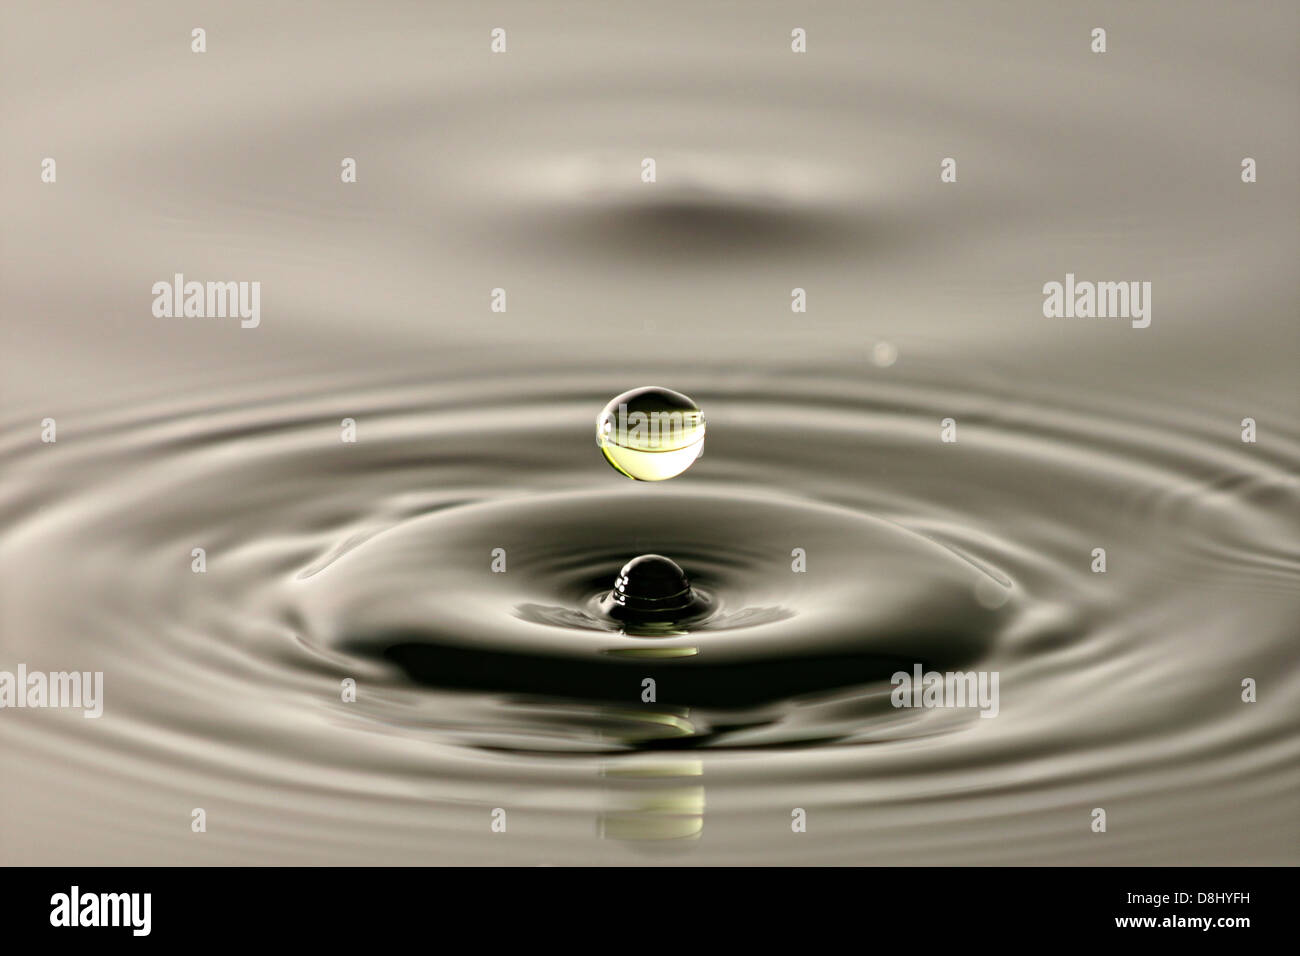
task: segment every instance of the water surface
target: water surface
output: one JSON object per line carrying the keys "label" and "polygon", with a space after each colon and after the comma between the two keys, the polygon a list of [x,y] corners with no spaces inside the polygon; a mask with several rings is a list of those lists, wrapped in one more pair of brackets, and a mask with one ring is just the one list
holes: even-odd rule
{"label": "water surface", "polygon": [[[704,863],[1207,864],[1296,863],[1300,438],[1295,422],[1297,190],[1282,172],[1296,149],[1296,12],[1285,4],[1099,8],[1113,51],[1088,54],[1089,19],[1035,6],[821,4],[797,15],[779,4],[572,7],[498,3],[490,11],[338,4],[307,16],[244,4],[125,17],[95,5],[5,10],[4,408],[0,444],[0,668],[103,670],[105,716],[34,709],[1,712],[0,859],[7,863]],[[709,417],[705,456],[671,482],[630,483],[602,462],[591,428],[608,397],[650,383],[690,394]],[[707,619],[672,634],[627,634],[592,610],[625,561],[644,552],[670,555],[717,604]],[[1041,286],[1066,275],[1154,283],[1153,323],[1043,318]],[[263,282],[263,321],[153,318],[149,288],[172,275]],[[998,714],[891,707],[890,675],[913,666],[1000,674]],[[57,156],[59,183],[40,184],[33,157]],[[489,28],[509,29],[510,53],[487,54]],[[809,54],[789,53],[791,27],[809,29]],[[1259,157],[1261,182],[1241,184],[1239,161]],[[192,26],[209,29],[209,53],[188,52]],[[958,183],[938,182],[942,157],[958,157]],[[343,156],[358,158],[358,183],[338,182]],[[642,157],[658,159],[659,182],[638,182]],[[1108,833],[1089,831],[1092,807],[1108,809]],[[45,416],[58,419],[58,443],[38,441]],[[808,290],[808,313],[789,311],[793,287]],[[1258,443],[1240,441],[1242,418],[1257,419]],[[1259,703],[1240,701],[1245,677],[1259,681]],[[495,287],[510,295],[506,314],[488,311]],[[791,809],[807,810],[808,832],[790,832]],[[207,810],[208,832],[190,832],[192,808]]]}

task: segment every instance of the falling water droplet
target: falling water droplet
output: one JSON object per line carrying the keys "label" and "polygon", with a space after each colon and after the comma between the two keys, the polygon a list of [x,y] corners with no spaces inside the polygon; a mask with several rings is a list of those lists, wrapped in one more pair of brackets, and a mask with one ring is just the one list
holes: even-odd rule
{"label": "falling water droplet", "polygon": [[686,395],[664,388],[651,386],[633,389],[615,397],[604,407],[597,420],[597,443],[609,463],[619,472],[635,480],[658,481],[674,477],[685,471],[701,455],[705,434],[705,419],[699,407]]}

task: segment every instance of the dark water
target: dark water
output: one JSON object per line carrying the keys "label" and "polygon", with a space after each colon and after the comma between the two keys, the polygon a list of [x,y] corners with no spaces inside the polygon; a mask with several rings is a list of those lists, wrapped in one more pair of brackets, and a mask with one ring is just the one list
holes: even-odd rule
{"label": "dark water", "polygon": [[[7,152],[60,157],[58,186],[5,159],[5,399],[0,448],[0,669],[104,671],[104,717],[48,709],[0,712],[0,861],[8,863],[1295,863],[1300,772],[1300,433],[1295,420],[1297,189],[1281,172],[1296,149],[1294,10],[1273,4],[1238,18],[1212,5],[1098,12],[1123,41],[1102,65],[1085,53],[1088,22],[1033,6],[817,5],[806,60],[788,54],[791,12],[776,6],[615,6],[612,20],[509,3],[492,12],[512,30],[509,60],[489,59],[486,19],[418,6],[335,6],[311,31],[290,15],[238,5],[127,24],[98,9],[9,13],[25,42],[6,41]],[[705,455],[677,479],[633,484],[610,469],[592,442],[595,416],[612,395],[648,383],[684,391],[709,416]],[[679,562],[709,608],[684,626],[648,633],[602,616],[599,603],[626,560],[651,552]],[[263,323],[151,317],[149,285],[180,270],[200,279],[259,279],[265,288]],[[1153,324],[1043,318],[1041,285],[1065,275],[1154,281]],[[998,712],[893,707],[890,675],[915,666],[999,674]],[[1272,157],[1273,176],[1244,187],[1236,164],[1253,153]],[[205,20],[214,40],[205,60],[187,52],[188,28]],[[938,183],[938,158],[953,154],[963,170],[953,192]],[[660,159],[653,192],[634,179],[642,155]],[[359,183],[338,184],[339,156],[359,157]],[[38,441],[43,417],[58,418],[58,444]],[[509,312],[487,310],[494,287],[509,288]],[[808,288],[809,312],[789,312],[794,286]],[[1239,439],[1246,416],[1261,423],[1258,443]],[[1090,832],[1092,808],[1108,810],[1108,832]],[[208,832],[190,832],[192,808],[207,810]],[[1242,679],[1258,681],[1258,703],[1241,702]]]}

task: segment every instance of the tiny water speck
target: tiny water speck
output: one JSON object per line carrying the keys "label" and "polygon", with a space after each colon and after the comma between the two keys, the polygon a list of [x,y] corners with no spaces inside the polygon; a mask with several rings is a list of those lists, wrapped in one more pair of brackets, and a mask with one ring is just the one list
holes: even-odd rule
{"label": "tiny water speck", "polygon": [[898,350],[892,343],[881,341],[874,346],[872,353],[872,360],[875,365],[882,368],[894,366],[898,358]]}

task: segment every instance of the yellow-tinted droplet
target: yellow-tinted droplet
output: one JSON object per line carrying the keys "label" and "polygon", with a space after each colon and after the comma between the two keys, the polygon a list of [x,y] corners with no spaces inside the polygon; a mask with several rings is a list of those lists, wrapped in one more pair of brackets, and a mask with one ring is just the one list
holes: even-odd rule
{"label": "yellow-tinted droplet", "polygon": [[702,452],[705,434],[705,419],[699,407],[686,395],[664,388],[651,386],[633,389],[614,398],[605,406],[597,420],[597,442],[608,462],[619,472],[635,480],[656,481],[671,478],[685,471]]}

